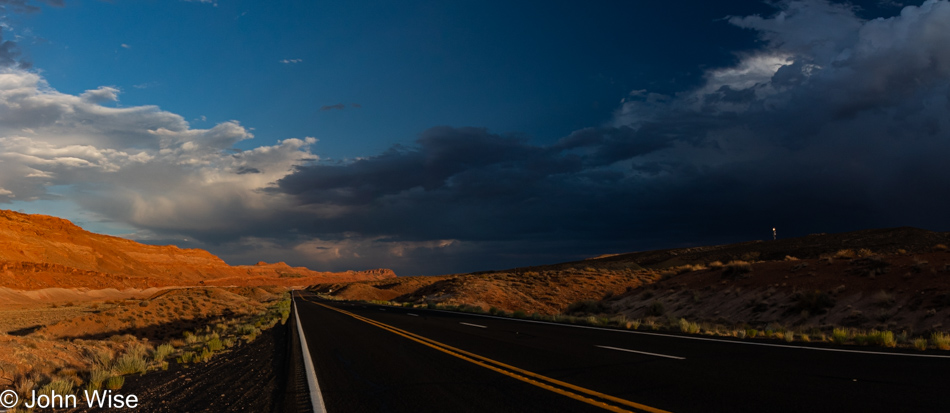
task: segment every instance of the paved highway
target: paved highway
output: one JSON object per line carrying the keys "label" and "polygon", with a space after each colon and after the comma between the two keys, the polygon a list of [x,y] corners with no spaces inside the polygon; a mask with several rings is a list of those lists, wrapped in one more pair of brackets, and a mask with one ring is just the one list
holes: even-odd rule
{"label": "paved highway", "polygon": [[940,353],[876,354],[864,352],[873,348],[834,347],[827,350],[780,345],[777,341],[733,341],[648,333],[604,330],[440,311],[321,301],[298,291],[296,304],[327,412],[599,412],[610,411],[663,412],[809,412],[876,411],[950,412],[950,356]]}

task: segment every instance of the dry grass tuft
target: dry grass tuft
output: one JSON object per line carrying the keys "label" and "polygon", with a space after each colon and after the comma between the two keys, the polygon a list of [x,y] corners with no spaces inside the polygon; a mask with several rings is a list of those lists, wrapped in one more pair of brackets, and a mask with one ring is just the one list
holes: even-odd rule
{"label": "dry grass tuft", "polygon": [[731,261],[723,266],[723,271],[722,276],[725,278],[735,279],[740,277],[745,278],[749,276],[748,274],[752,272],[752,264],[746,261],[737,260]]}

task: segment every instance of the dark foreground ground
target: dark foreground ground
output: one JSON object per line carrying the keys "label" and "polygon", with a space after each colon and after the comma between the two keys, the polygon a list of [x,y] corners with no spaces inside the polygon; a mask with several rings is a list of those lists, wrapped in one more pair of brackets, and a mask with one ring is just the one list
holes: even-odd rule
{"label": "dark foreground ground", "polygon": [[[178,365],[172,361],[168,371],[151,372],[142,376],[127,376],[125,386],[115,393],[126,395],[137,395],[140,405],[133,410],[141,413],[166,412],[286,412],[306,411],[297,409],[299,396],[301,405],[305,406],[309,399],[304,387],[298,394],[297,365],[291,361],[300,354],[292,346],[297,345],[296,338],[290,333],[294,327],[292,320],[285,325],[278,325],[264,332],[252,343],[237,346],[217,355],[211,360],[205,363]],[[99,412],[111,409],[74,409],[73,412]],[[79,400],[79,406],[84,407],[86,402]]]}

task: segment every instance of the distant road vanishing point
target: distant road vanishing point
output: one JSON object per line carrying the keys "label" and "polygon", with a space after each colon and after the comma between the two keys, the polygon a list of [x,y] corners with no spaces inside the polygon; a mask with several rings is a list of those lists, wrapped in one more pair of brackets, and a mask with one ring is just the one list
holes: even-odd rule
{"label": "distant road vanishing point", "polygon": [[950,406],[950,393],[946,388],[950,356],[909,351],[879,351],[870,348],[786,345],[775,342],[743,341],[639,331],[614,330],[430,310],[325,301],[298,290],[295,302],[324,405],[327,412],[759,412],[805,412],[880,411],[943,412]]}

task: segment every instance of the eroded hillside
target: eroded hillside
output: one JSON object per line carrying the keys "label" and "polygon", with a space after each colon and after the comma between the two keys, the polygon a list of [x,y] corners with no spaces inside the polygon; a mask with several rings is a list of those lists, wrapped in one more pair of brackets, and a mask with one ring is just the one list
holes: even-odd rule
{"label": "eroded hillside", "polygon": [[175,246],[160,246],[146,245],[122,238],[91,233],[63,219],[42,215],[32,215],[0,210],[0,286],[16,290],[36,290],[50,288],[124,289],[128,288],[143,289],[154,287],[211,285],[221,286],[274,285],[290,286],[329,282],[385,279],[395,277],[392,271],[386,269],[332,273],[315,271],[302,267],[292,267],[284,263],[268,264],[263,262],[253,266],[231,266],[209,252],[198,249],[182,249]]}
{"label": "eroded hillside", "polygon": [[347,299],[381,300],[415,304],[464,305],[541,315],[574,314],[669,322],[681,318],[714,324],[762,326],[775,325],[826,328],[841,326],[870,329],[875,328],[923,334],[946,329],[950,324],[950,240],[948,234],[909,228],[895,228],[809,236],[775,241],[758,241],[727,245],[615,254],[582,261],[501,271],[432,277],[410,277],[391,280],[315,285],[312,290]]}

